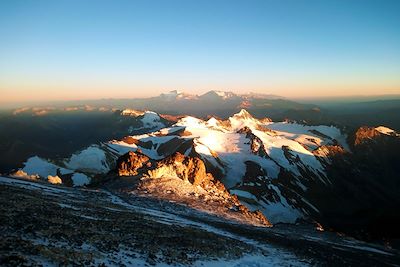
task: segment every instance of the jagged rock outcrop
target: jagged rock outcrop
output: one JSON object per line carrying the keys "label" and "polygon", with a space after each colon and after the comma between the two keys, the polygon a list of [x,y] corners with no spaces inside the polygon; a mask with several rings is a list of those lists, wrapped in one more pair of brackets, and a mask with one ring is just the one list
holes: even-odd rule
{"label": "jagged rock outcrop", "polygon": [[153,195],[159,198],[163,198],[185,203],[200,209],[204,209],[215,213],[230,214],[229,216],[237,217],[253,224],[268,226],[272,226],[268,219],[259,211],[251,211],[246,206],[242,205],[236,195],[231,195],[222,183],[214,178],[212,174],[207,173],[205,164],[199,157],[190,157],[177,152],[160,160],[154,160],[139,152],[130,151],[119,158],[117,162],[117,169],[116,171],[119,176],[130,176],[139,177],[136,187],[136,192],[140,194],[143,193]]}
{"label": "jagged rock outcrop", "polygon": [[177,152],[170,156],[158,161],[150,159],[150,158],[139,151],[134,152],[130,151],[117,159],[117,172],[119,176],[134,176],[140,174],[155,178],[156,177],[166,176],[170,175],[175,176],[196,186],[199,185],[206,185],[213,179],[212,175],[206,172],[206,168],[204,163],[201,159],[194,157],[189,157]]}
{"label": "jagged rock outcrop", "polygon": [[119,176],[133,176],[138,174],[138,169],[142,168],[143,167],[145,163],[149,163],[150,158],[140,152],[135,152],[131,151],[127,153],[118,158],[117,163],[117,171]]}
{"label": "jagged rock outcrop", "polygon": [[162,160],[157,162],[157,167],[153,170],[149,171],[155,173],[162,172],[164,168],[168,168],[172,170],[177,176],[183,180],[187,180],[194,185],[204,185],[209,183],[209,181],[213,179],[211,175],[207,173],[205,165],[202,160],[198,158],[188,157],[178,152]]}

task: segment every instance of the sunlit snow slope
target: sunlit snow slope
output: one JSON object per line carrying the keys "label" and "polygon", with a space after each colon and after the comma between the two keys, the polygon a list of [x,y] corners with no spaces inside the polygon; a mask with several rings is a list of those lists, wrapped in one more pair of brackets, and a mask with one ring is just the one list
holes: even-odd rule
{"label": "sunlit snow slope", "polygon": [[[160,159],[177,151],[187,155],[200,156],[206,163],[208,170],[221,180],[230,191],[235,194],[252,209],[260,209],[273,222],[293,222],[307,214],[307,208],[314,208],[300,193],[293,194],[289,191],[305,192],[310,181],[328,184],[330,180],[326,177],[325,166],[329,161],[323,159],[322,153],[314,154],[317,150],[329,145],[335,145],[348,149],[346,138],[337,127],[329,126],[308,126],[295,123],[283,122],[272,122],[268,119],[260,120],[255,119],[244,109],[227,120],[223,121],[212,118],[205,121],[198,118],[188,116],[181,119],[172,127],[142,135],[128,137],[123,140],[110,141],[107,145],[110,150],[120,155],[132,150],[140,149],[143,153],[154,159]],[[290,179],[291,188],[283,184],[283,176]]]}

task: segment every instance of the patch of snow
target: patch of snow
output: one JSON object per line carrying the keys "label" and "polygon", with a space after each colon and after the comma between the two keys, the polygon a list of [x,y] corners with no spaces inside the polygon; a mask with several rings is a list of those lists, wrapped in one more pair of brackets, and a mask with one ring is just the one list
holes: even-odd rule
{"label": "patch of snow", "polygon": [[296,157],[298,156],[302,162],[310,168],[315,174],[319,175],[319,172],[323,173],[324,169],[319,160],[315,157],[313,153],[309,151],[305,148],[299,143],[295,141],[285,138],[278,136],[274,136],[267,133],[259,130],[253,129],[253,133],[259,138],[261,139],[264,145],[264,149],[267,151],[268,155],[280,165],[297,175],[301,175],[296,164],[291,164],[285,156],[283,148],[284,146],[289,148],[290,152]]}
{"label": "patch of snow", "polygon": [[82,151],[76,154],[73,154],[69,160],[64,163],[69,168],[74,170],[78,170],[96,173],[107,173],[110,169],[109,165],[107,164],[105,152],[97,146],[93,145]]}
{"label": "patch of snow", "polygon": [[53,194],[58,196],[60,193],[64,194],[68,194],[71,192],[66,188],[64,189],[57,187],[52,186],[48,184],[47,185],[39,183],[32,181],[23,180],[12,178],[4,177],[0,177],[0,183],[5,184],[12,184],[12,185],[27,189],[34,190],[39,190],[42,192],[48,193],[49,194]]}
{"label": "patch of snow", "polygon": [[186,127],[180,126],[181,127],[176,126],[174,127],[164,128],[158,131],[162,135],[166,135],[171,134],[182,130]]}
{"label": "patch of snow", "polygon": [[[333,126],[320,125],[318,126],[312,126],[304,125],[296,123],[280,122],[271,122],[264,125],[267,128],[276,132],[278,136],[284,136],[284,137],[298,142],[305,145],[310,146],[311,149],[315,149],[317,145],[318,146],[332,144],[334,139],[345,149],[349,151],[349,147],[346,140],[348,135],[343,134],[340,129]],[[329,138],[325,138],[317,133],[318,132],[328,137]],[[309,142],[311,138],[316,142]]]}
{"label": "patch of snow", "polygon": [[297,219],[302,218],[302,213],[290,205],[289,204],[286,199],[282,194],[280,190],[277,186],[271,184],[270,183],[269,188],[274,190],[278,195],[280,199],[280,202],[276,203],[271,203],[273,202],[268,203],[267,208],[266,206],[265,214],[268,215],[272,223],[282,222],[283,223],[295,223]]}
{"label": "patch of snow", "polygon": [[241,190],[233,189],[229,191],[231,194],[236,195],[240,198],[244,198],[250,200],[258,201],[258,199],[254,195],[249,192]]}
{"label": "patch of snow", "polygon": [[174,90],[166,93],[162,93],[161,96],[163,98],[166,100],[170,101],[174,100],[178,98],[182,98],[186,96],[187,95],[182,92],[177,90]]}
{"label": "patch of snow", "polygon": [[110,141],[107,145],[120,155],[122,155],[130,151],[135,151],[139,148],[142,152],[142,153],[153,159],[162,159],[164,156],[158,154],[157,150],[160,145],[169,141],[177,137],[172,135],[168,136],[157,136],[146,134],[143,135],[133,136],[131,137],[135,139],[139,140],[144,143],[151,142],[152,144],[151,148],[142,147],[135,144],[129,144],[122,141]]}
{"label": "patch of snow", "polygon": [[107,143],[108,148],[120,155],[122,155],[128,153],[129,151],[133,151],[135,152],[138,148],[136,144],[129,144],[122,141],[118,141],[114,140]]}
{"label": "patch of snow", "polygon": [[147,111],[142,115],[141,122],[143,123],[143,127],[146,128],[152,129],[156,128],[159,129],[165,127],[164,123],[161,122],[161,118],[160,117],[157,113],[151,111]]}
{"label": "patch of snow", "polygon": [[53,176],[57,175],[57,170],[60,170],[61,174],[68,174],[73,172],[74,171],[70,170],[60,167],[41,158],[37,156],[35,156],[30,158],[24,163],[24,167],[22,168],[22,172],[23,171],[29,175],[38,175],[41,177],[46,178],[50,175]]}
{"label": "patch of snow", "polygon": [[219,125],[219,121],[213,117],[212,117],[207,121],[206,125],[207,123],[207,126],[212,127],[218,127]]}
{"label": "patch of snow", "polygon": [[396,133],[396,131],[394,131],[394,130],[384,126],[379,126],[374,129],[383,134],[396,136],[400,137],[400,134]]}
{"label": "patch of snow", "polygon": [[73,186],[82,186],[87,185],[89,184],[91,180],[87,175],[80,173],[74,173],[71,178],[73,182]]}
{"label": "patch of snow", "polygon": [[278,202],[274,202],[263,199],[256,204],[252,202],[251,203],[244,201],[243,202],[249,209],[253,211],[258,209],[267,217],[270,222],[274,224],[279,223],[295,223],[299,219],[303,217],[302,213],[300,211],[293,207],[288,203],[286,198],[282,196],[280,189],[276,186],[271,184],[267,187],[271,190],[275,191],[279,198]]}
{"label": "patch of snow", "polygon": [[201,128],[205,129],[206,127],[204,121],[200,119],[191,116],[187,116],[185,117],[180,119],[175,125],[178,126],[182,126],[187,128],[191,128],[193,127],[197,128]]}
{"label": "patch of snow", "polygon": [[124,116],[130,116],[137,117],[142,115],[145,113],[142,111],[140,111],[132,109],[125,109],[123,110],[122,110],[120,114]]}
{"label": "patch of snow", "polygon": [[225,259],[202,261],[198,261],[193,264],[193,266],[198,267],[202,266],[215,267],[261,267],[282,266],[294,266],[292,267],[301,266],[308,266],[310,265],[304,262],[301,262],[297,259],[288,257],[283,254],[261,255],[254,254],[256,255],[245,255],[237,259]]}
{"label": "patch of snow", "polygon": [[347,247],[371,252],[380,254],[389,255],[393,255],[393,254],[379,249],[368,246],[354,245],[346,245]]}

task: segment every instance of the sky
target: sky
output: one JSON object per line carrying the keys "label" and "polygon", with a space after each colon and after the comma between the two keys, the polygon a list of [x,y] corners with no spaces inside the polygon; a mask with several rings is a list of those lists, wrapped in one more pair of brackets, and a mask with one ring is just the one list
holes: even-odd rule
{"label": "sky", "polygon": [[0,104],[22,101],[68,100],[85,99],[145,97],[176,89],[190,93],[200,94],[210,90],[224,90],[239,93],[252,92],[274,94],[286,97],[328,97],[332,96],[400,94],[400,1],[356,0],[331,1],[277,0],[248,1],[198,0],[123,1],[115,0],[56,1],[34,0],[2,0],[0,4]]}

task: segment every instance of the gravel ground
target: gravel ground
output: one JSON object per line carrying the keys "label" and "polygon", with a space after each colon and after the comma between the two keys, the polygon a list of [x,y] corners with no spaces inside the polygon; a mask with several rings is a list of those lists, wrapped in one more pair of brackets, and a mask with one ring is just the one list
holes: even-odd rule
{"label": "gravel ground", "polygon": [[309,265],[326,266],[370,266],[395,265],[400,262],[399,251],[359,242],[333,233],[318,232],[308,226],[276,226],[272,228],[258,227],[230,222],[218,216],[201,212],[180,204],[147,197],[107,191],[103,189],[78,189],[0,177],[0,266],[80,266],[84,265],[91,266],[101,265],[112,266],[185,266],[189,265],[200,266],[268,266],[272,265],[287,266],[305,266]]}

